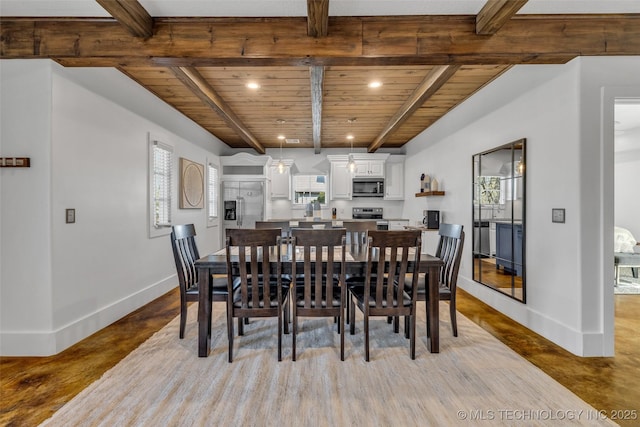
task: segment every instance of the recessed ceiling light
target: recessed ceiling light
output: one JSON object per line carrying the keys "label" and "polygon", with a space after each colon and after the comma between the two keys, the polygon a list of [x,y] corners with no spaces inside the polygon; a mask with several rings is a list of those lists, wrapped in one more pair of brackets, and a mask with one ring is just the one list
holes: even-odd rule
{"label": "recessed ceiling light", "polygon": [[255,90],[260,88],[260,85],[258,83],[254,82],[250,82],[246,84],[246,86],[247,88]]}
{"label": "recessed ceiling light", "polygon": [[355,137],[351,134],[348,134],[346,137],[347,140],[353,140],[354,138]]}
{"label": "recessed ceiling light", "polygon": [[378,88],[382,86],[382,82],[378,81],[371,81],[368,85],[369,88]]}
{"label": "recessed ceiling light", "polygon": [[282,140],[286,139],[285,138],[285,136],[281,134],[277,136],[277,139]]}

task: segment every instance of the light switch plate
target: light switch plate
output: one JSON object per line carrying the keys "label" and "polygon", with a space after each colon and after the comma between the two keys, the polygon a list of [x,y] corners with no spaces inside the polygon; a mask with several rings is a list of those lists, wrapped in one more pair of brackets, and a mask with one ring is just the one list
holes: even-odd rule
{"label": "light switch plate", "polygon": [[552,208],[552,222],[557,223],[565,223],[565,209],[563,208]]}
{"label": "light switch plate", "polygon": [[75,209],[66,209],[66,223],[75,223]]}

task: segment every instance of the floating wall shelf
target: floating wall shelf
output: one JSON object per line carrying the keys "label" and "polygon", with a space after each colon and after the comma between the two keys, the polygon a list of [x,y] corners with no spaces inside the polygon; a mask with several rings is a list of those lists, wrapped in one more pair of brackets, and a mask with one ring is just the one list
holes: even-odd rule
{"label": "floating wall shelf", "polygon": [[427,192],[423,192],[415,193],[415,197],[420,197],[439,196],[444,196],[446,192],[442,191],[429,191]]}
{"label": "floating wall shelf", "polygon": [[30,167],[30,158],[26,157],[0,157],[0,167]]}

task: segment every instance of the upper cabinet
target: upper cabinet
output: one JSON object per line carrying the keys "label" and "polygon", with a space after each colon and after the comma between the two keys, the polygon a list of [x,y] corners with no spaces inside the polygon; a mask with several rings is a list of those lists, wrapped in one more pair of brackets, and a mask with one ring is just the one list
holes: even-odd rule
{"label": "upper cabinet", "polygon": [[385,185],[384,200],[404,200],[404,155],[395,155],[390,157],[385,163]]}
{"label": "upper cabinet", "polygon": [[[363,177],[372,178],[385,178],[385,186],[389,185],[387,181],[390,179],[391,187],[389,194],[385,191],[385,199],[392,200],[402,200],[404,197],[404,173],[403,169],[404,161],[404,156],[392,156],[386,153],[352,153],[349,155],[328,155],[326,160],[329,160],[331,166],[330,171],[331,189],[330,200],[336,200],[343,199],[352,200],[352,190],[353,178],[359,178]],[[349,171],[347,165],[350,155],[354,160],[356,165],[356,169],[353,173]],[[388,170],[386,167],[387,161],[391,164]]]}
{"label": "upper cabinet", "polygon": [[271,199],[284,199],[291,200],[291,193],[290,189],[291,177],[290,168],[288,167],[284,168],[283,172],[281,174],[276,166],[271,166],[271,180],[270,193]]}
{"label": "upper cabinet", "polygon": [[330,177],[331,185],[331,194],[330,196],[331,200],[336,200],[343,199],[350,200],[352,197],[352,175],[347,166],[347,161],[331,161],[331,173]]}
{"label": "upper cabinet", "polygon": [[384,177],[385,170],[384,166],[385,162],[382,160],[355,160],[356,168],[354,172],[354,177]]}

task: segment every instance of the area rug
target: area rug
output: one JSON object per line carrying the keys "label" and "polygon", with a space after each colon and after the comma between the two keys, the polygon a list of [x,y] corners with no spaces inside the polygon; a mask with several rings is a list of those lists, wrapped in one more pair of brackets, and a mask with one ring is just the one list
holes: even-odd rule
{"label": "area rug", "polygon": [[640,295],[640,278],[634,278],[631,272],[631,268],[627,268],[621,267],[619,274],[620,274],[619,283],[614,284],[614,293],[619,295],[620,294],[635,294]]}
{"label": "area rug", "polygon": [[420,303],[416,360],[410,360],[408,344],[402,333],[396,335],[384,318],[371,321],[371,362],[364,362],[362,318],[356,318],[356,335],[345,337],[345,361],[341,363],[339,355],[339,336],[331,319],[305,319],[300,322],[297,362],[291,361],[291,335],[284,336],[283,361],[277,362],[276,320],[271,319],[253,320],[245,328],[245,335],[234,340],[234,363],[228,363],[224,305],[215,302],[211,354],[206,358],[197,358],[197,309],[190,308],[185,339],[178,339],[179,318],[175,319],[64,406],[42,425],[51,426],[357,426],[504,425],[616,425],[600,416],[596,410],[462,315],[458,314],[459,337],[451,336],[447,305],[441,303],[441,341],[439,354],[430,354],[426,347],[424,304]]}

